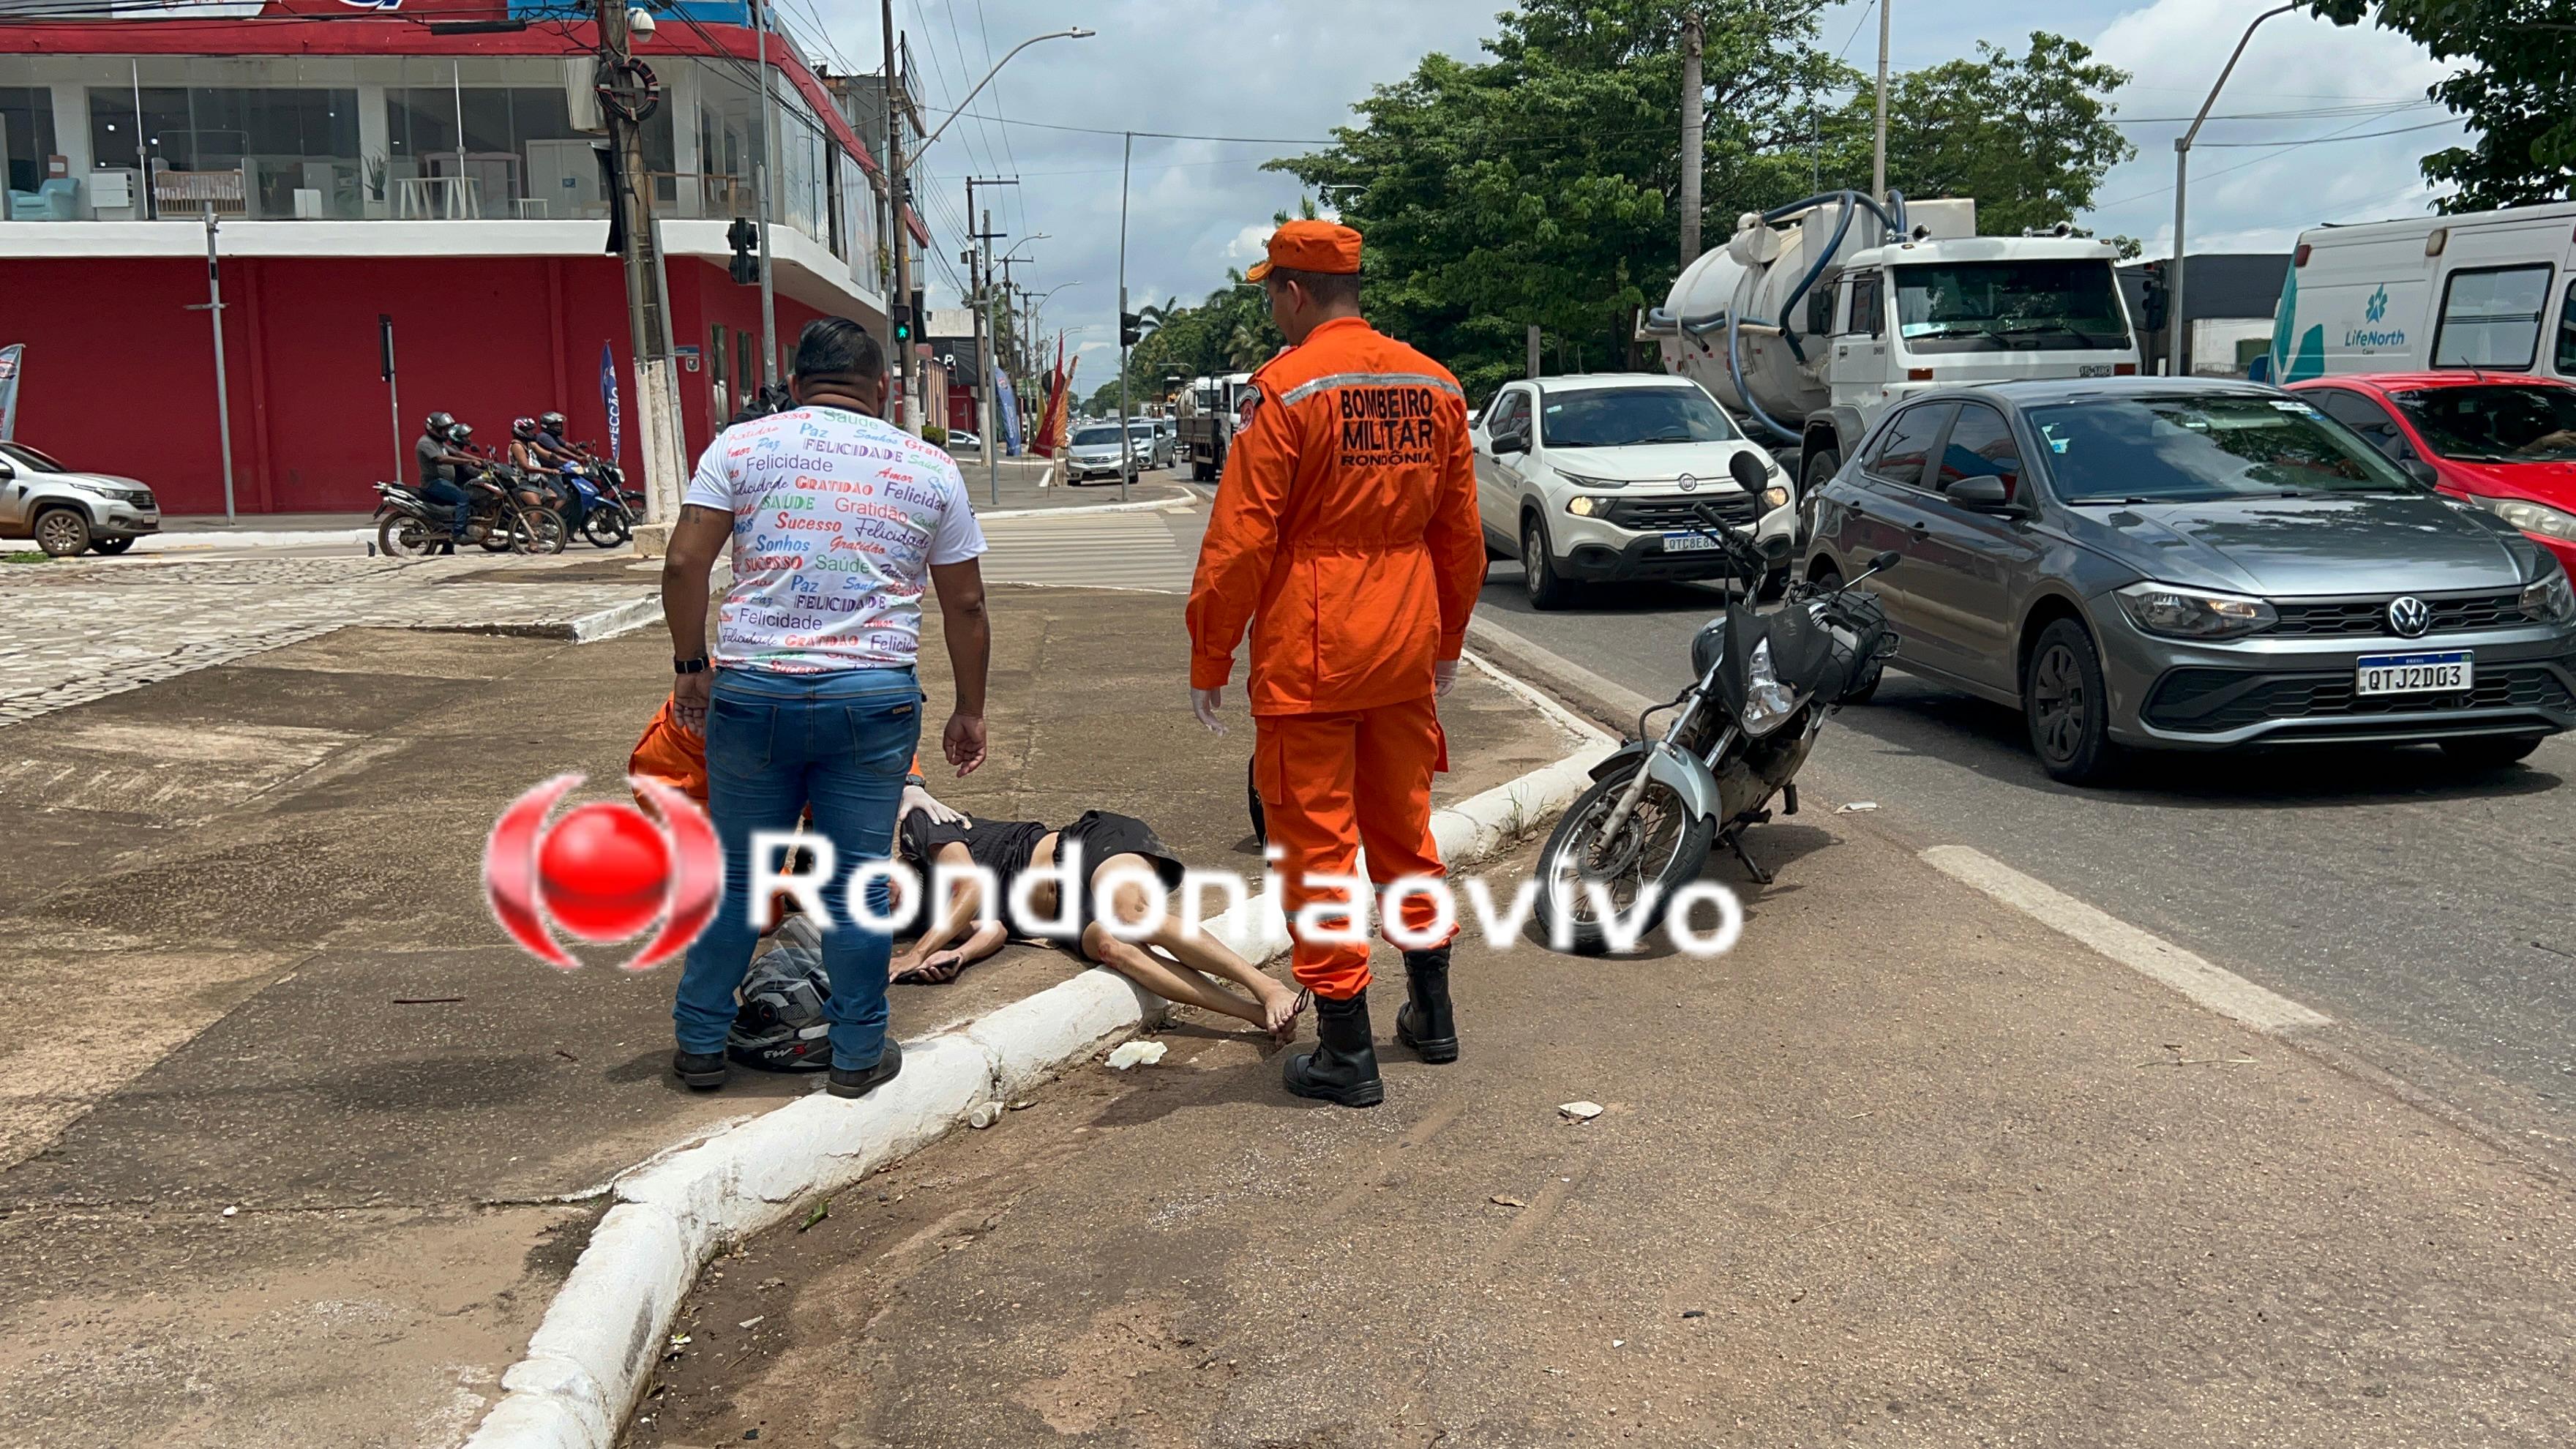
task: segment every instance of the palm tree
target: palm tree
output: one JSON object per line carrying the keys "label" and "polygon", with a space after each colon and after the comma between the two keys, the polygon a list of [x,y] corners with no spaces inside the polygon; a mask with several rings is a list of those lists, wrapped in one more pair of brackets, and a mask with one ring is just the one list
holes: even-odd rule
{"label": "palm tree", "polygon": [[1182,310],[1176,294],[1159,306],[1150,304],[1143,307],[1137,312],[1138,322],[1137,331],[1140,339],[1151,335],[1162,327],[1176,313]]}

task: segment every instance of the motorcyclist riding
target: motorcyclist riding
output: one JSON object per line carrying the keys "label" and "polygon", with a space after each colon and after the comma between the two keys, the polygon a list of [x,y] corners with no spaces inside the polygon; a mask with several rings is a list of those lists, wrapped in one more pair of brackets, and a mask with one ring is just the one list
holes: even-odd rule
{"label": "motorcyclist riding", "polygon": [[451,535],[440,551],[452,555],[456,544],[465,538],[468,515],[468,500],[461,484],[483,465],[480,459],[460,450],[471,430],[444,411],[429,414],[421,437],[414,446],[418,494],[424,502],[448,509]]}

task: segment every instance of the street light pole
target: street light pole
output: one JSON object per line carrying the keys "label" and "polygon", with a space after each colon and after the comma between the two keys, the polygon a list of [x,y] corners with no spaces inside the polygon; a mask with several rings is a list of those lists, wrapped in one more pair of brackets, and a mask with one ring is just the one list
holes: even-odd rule
{"label": "street light pole", "polygon": [[2188,327],[2184,311],[2185,228],[2188,157],[2192,143],[2257,28],[2270,19],[2299,7],[2294,3],[2285,3],[2259,14],[2248,25],[2189,128],[2175,142],[2177,163],[2172,255],[2168,269],[2167,330],[2168,376],[2182,376],[2184,363],[2184,341]]}
{"label": "street light pole", "polygon": [[1089,38],[1097,32],[1078,26],[1029,38],[1007,52],[967,94],[950,113],[947,119],[924,140],[920,149],[926,149],[937,141],[973,100],[1010,60],[1023,50],[1042,41],[1058,38]]}
{"label": "street light pole", "polygon": [[228,523],[237,517],[222,316],[226,304],[221,299],[218,259],[217,220],[210,202],[204,212],[209,300],[190,309],[208,311],[212,323],[216,394],[225,512]]}

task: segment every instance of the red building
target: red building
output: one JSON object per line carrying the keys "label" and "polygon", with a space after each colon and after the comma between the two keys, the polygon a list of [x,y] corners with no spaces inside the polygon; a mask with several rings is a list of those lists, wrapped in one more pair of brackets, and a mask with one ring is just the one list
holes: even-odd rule
{"label": "red building", "polygon": [[[145,480],[172,514],[221,511],[222,483],[204,215],[215,214],[237,508],[246,513],[362,509],[408,455],[425,413],[445,409],[497,442],[513,417],[560,409],[578,436],[607,441],[601,352],[611,357],[625,414],[623,455],[638,456],[622,264],[604,251],[607,209],[593,148],[592,27],[557,8],[512,16],[500,0],[429,0],[437,7],[220,18],[0,21],[0,147],[10,182],[0,244],[0,345],[26,344],[17,437],[74,465]],[[759,289],[730,280],[727,228],[753,207],[758,49],[739,7],[690,0],[637,49],[663,87],[645,130],[689,446],[694,455],[758,373]],[[811,317],[844,314],[885,333],[881,240],[890,218],[876,162],[819,77],[771,35],[772,251],[781,353]],[[398,375],[390,387],[379,372],[379,317],[392,320]],[[460,19],[525,28],[442,33]]]}

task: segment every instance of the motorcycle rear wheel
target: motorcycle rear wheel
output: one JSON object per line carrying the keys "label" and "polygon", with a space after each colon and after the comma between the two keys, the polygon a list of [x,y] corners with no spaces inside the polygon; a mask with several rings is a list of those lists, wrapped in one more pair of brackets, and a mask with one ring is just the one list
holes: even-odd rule
{"label": "motorcycle rear wheel", "polygon": [[397,513],[380,517],[378,540],[380,551],[384,556],[398,558],[424,557],[434,552],[445,535],[433,535],[424,520],[414,515]]}
{"label": "motorcycle rear wheel", "polygon": [[1716,821],[1695,816],[1677,793],[1661,782],[1649,780],[1630,819],[1615,839],[1602,839],[1601,827],[1642,763],[1641,759],[1594,783],[1567,809],[1539,855],[1536,913],[1552,944],[1562,933],[1576,954],[1599,955],[1609,950],[1608,931],[1585,885],[1596,882],[1606,889],[1613,911],[1625,918],[1650,885],[1653,901],[1637,928],[1641,938],[1662,922],[1674,891],[1700,876],[1714,844]]}

